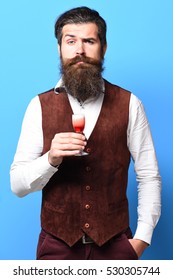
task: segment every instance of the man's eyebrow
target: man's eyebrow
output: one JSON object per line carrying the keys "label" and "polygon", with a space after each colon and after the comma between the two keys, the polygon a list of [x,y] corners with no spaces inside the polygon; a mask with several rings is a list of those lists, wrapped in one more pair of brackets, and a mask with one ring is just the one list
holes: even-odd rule
{"label": "man's eyebrow", "polygon": [[[96,38],[92,37],[85,37],[81,38],[83,41],[96,41]],[[69,34],[65,34],[64,37],[67,38],[65,37],[75,38],[76,36],[77,35]]]}
{"label": "man's eyebrow", "polygon": [[64,37],[73,37],[71,38],[77,37],[75,35],[71,34],[65,34]]}
{"label": "man's eyebrow", "polygon": [[96,41],[96,38],[92,37],[87,37],[82,39],[85,41]]}

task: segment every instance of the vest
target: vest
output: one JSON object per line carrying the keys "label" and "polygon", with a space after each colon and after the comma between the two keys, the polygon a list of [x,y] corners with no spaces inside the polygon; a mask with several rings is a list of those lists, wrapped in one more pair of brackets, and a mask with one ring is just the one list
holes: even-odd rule
{"label": "vest", "polygon": [[[129,220],[128,201],[126,195],[128,176],[128,171],[130,160],[130,154],[127,145],[127,130],[129,114],[129,110],[130,92],[109,83],[105,80],[105,95],[101,111],[95,126],[87,142],[86,150],[90,155],[80,157],[75,156],[69,157],[64,157],[59,169],[51,178],[42,191],[41,226],[45,231],[62,240],[70,246],[74,245],[85,233],[92,238],[95,243],[100,246],[104,244],[114,236],[126,229],[129,225]],[[42,110],[43,148],[43,154],[49,151],[52,139],[56,133],[74,131],[72,125],[72,110],[66,93],[55,94],[53,89],[39,95]]]}

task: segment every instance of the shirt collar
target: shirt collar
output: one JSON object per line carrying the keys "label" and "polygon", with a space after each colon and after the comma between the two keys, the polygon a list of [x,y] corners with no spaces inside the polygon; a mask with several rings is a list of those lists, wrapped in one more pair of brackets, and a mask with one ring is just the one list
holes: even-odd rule
{"label": "shirt collar", "polygon": [[55,94],[59,94],[60,92],[65,90],[65,87],[63,83],[62,78],[58,81],[58,82],[54,88],[54,90]]}

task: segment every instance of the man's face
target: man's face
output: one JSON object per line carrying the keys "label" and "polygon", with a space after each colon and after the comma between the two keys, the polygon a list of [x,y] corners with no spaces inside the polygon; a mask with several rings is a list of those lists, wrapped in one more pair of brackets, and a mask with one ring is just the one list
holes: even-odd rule
{"label": "man's face", "polygon": [[83,101],[84,101],[91,97],[95,97],[99,95],[103,90],[102,85],[102,79],[101,74],[103,70],[103,58],[106,48],[103,51],[98,34],[98,29],[96,24],[92,23],[87,23],[85,24],[69,24],[64,26],[62,30],[62,39],[61,46],[59,46],[60,55],[61,59],[61,72],[63,81],[67,91],[74,97]]}
{"label": "man's face", "polygon": [[106,46],[102,54],[101,47],[101,43],[98,34],[98,28],[96,24],[94,23],[85,23],[83,24],[68,24],[63,27],[62,32],[62,37],[61,46],[59,47],[61,58],[63,62],[66,62],[66,60],[73,58],[80,55],[100,61],[103,57],[106,50]]}

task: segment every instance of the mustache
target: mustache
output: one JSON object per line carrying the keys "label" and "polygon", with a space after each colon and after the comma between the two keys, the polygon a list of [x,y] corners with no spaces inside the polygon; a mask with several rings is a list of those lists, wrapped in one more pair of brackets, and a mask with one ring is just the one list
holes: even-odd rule
{"label": "mustache", "polygon": [[71,66],[77,63],[82,62],[87,64],[96,65],[100,65],[101,63],[100,61],[95,59],[84,56],[79,56],[79,55],[75,57],[70,59],[66,60],[65,65]]}

